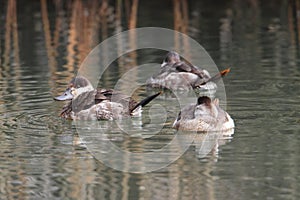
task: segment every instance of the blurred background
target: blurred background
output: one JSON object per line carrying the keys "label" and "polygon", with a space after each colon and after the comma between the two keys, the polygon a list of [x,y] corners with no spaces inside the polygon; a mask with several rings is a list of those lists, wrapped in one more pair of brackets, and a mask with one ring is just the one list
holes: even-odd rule
{"label": "blurred background", "polygon": [[[0,199],[208,199],[300,199],[300,179],[300,127],[299,103],[300,59],[299,39],[300,23],[300,0],[239,0],[217,1],[201,0],[197,1],[187,0],[144,1],[140,0],[108,0],[96,1],[72,0],[68,1],[56,0],[25,1],[9,0],[0,0]],[[51,98],[64,90],[67,84],[76,73],[82,61],[93,48],[108,37],[129,29],[148,26],[168,28],[187,34],[201,44],[210,55],[220,69],[231,66],[231,72],[224,80],[227,97],[227,110],[235,121],[236,125],[234,137],[217,140],[219,145],[209,155],[202,157],[197,154],[197,145],[191,146],[185,154],[175,162],[158,171],[144,174],[134,174],[116,171],[96,160],[80,142],[76,129],[71,122],[59,119],[58,115],[63,104],[55,102]],[[131,52],[112,63],[100,83],[104,87],[113,87],[120,75],[137,65],[146,62],[160,63],[165,54],[162,50],[148,50]],[[124,149],[142,148],[145,144],[160,147],[173,138],[174,132],[170,125],[176,116],[178,110],[170,110],[170,124],[165,126],[163,133],[151,140],[133,139],[118,133],[112,133],[112,137]],[[188,45],[174,38],[174,49],[181,48],[189,49]],[[130,38],[134,46],[134,38]]]}

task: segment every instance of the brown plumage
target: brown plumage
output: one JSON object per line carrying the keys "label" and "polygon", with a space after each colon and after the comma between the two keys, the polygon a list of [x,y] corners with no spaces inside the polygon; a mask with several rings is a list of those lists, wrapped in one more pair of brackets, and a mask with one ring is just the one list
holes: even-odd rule
{"label": "brown plumage", "polygon": [[147,80],[147,84],[149,87],[162,88],[173,90],[189,90],[199,88],[206,90],[213,90],[217,88],[216,82],[222,77],[226,75],[230,70],[222,71],[224,72],[211,77],[207,70],[198,68],[187,61],[182,61],[178,53],[174,52],[169,52],[164,59],[160,69],[159,73],[153,76]]}
{"label": "brown plumage", "polygon": [[203,132],[208,131],[225,131],[234,128],[234,123],[232,119],[226,111],[219,107],[219,103],[218,99],[211,100],[208,96],[198,97],[196,104],[191,104],[186,106],[179,112],[178,116],[173,125],[173,128],[180,130],[187,131],[199,131]]}
{"label": "brown plumage", "polygon": [[113,119],[122,118],[122,116],[129,116],[133,114],[138,108],[146,105],[152,100],[160,94],[160,92],[148,97],[140,102],[135,101],[134,99],[120,92],[110,89],[94,89],[88,80],[84,77],[78,76],[71,81],[67,89],[63,95],[54,98],[55,100],[62,101],[67,100],[71,100],[64,106],[60,115],[62,118],[71,119]]}

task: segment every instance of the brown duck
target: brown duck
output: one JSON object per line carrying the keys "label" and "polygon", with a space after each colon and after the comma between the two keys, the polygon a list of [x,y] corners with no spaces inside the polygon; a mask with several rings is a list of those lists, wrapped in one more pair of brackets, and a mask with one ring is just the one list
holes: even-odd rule
{"label": "brown duck", "polygon": [[205,90],[215,90],[217,87],[216,82],[222,77],[229,73],[230,69],[224,70],[212,77],[210,75],[208,71],[204,69],[201,69],[187,62],[182,61],[178,53],[171,51],[166,56],[161,66],[159,73],[153,76],[147,80],[147,86],[155,88],[162,88],[172,90],[189,90],[193,89],[198,88]]}
{"label": "brown duck", "polygon": [[179,113],[177,118],[173,124],[173,128],[180,130],[189,131],[198,131],[202,132],[211,131],[227,131],[234,128],[234,122],[228,113],[219,107],[219,100],[217,99],[211,100],[208,96],[204,96],[197,99],[197,103],[188,105],[183,108]]}
{"label": "brown duck", "polygon": [[134,115],[140,112],[142,107],[146,105],[156,97],[162,93],[160,92],[148,97],[143,100],[139,102],[136,101],[132,98],[120,92],[110,89],[94,89],[92,85],[86,78],[81,76],[76,76],[70,83],[68,87],[65,92],[61,95],[53,98],[58,101],[62,101],[71,100],[63,108],[60,114],[62,118],[77,120],[99,120],[103,119],[108,120],[119,119],[125,116],[129,116]]}

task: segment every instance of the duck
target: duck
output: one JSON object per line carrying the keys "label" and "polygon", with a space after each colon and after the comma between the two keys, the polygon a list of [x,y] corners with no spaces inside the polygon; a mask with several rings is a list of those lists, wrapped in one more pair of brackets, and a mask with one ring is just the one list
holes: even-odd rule
{"label": "duck", "polygon": [[161,88],[171,90],[190,90],[198,88],[204,90],[215,90],[217,87],[216,82],[222,77],[229,73],[230,68],[224,70],[212,77],[210,75],[208,71],[204,69],[201,69],[187,62],[182,61],[178,53],[174,51],[169,51],[166,55],[161,65],[159,72],[151,77],[146,81],[147,86],[153,88]]}
{"label": "duck", "polygon": [[173,124],[173,128],[184,131],[195,131],[199,132],[218,131],[227,131],[233,129],[235,125],[233,120],[227,112],[220,108],[219,103],[219,99],[212,99],[206,96],[198,97],[197,102],[193,104],[190,104],[184,107],[179,113],[176,119]]}
{"label": "duck", "polygon": [[131,116],[136,115],[141,112],[141,107],[143,107],[153,100],[155,98],[161,94],[161,92],[156,93],[138,102],[131,97],[124,94],[118,91],[111,89],[98,88],[96,89],[94,88],[88,79],[82,76],[77,76],[72,79],[64,93],[62,95],[54,97],[54,100],[59,101],[68,101],[60,113],[60,117],[67,119],[74,120],[109,120],[120,119],[126,116]]}

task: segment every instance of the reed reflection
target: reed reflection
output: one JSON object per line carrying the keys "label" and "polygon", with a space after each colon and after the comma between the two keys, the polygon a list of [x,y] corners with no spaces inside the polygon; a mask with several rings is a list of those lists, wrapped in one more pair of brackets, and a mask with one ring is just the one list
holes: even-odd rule
{"label": "reed reflection", "polygon": [[[4,29],[5,30],[4,39],[3,64],[0,62],[1,66],[1,70],[0,77],[3,81],[3,88],[0,93],[2,97],[5,97],[8,92],[9,87],[14,92],[21,93],[21,89],[22,85],[20,79],[22,78],[21,73],[20,63],[20,59],[19,52],[20,54],[19,43],[18,29],[17,12],[17,5],[16,0],[9,0],[7,3],[6,17],[6,21]],[[19,110],[19,108],[22,98],[21,96],[17,96],[16,101],[13,105],[13,110]],[[3,99],[6,98],[1,98],[0,103],[2,100],[4,107],[9,103]],[[13,87],[11,87],[9,83],[14,78]]]}
{"label": "reed reflection", "polygon": [[[299,14],[300,8],[300,1],[298,0],[289,0],[288,3],[288,23],[290,31],[292,42],[295,45],[299,48],[300,24],[300,18],[298,12]],[[270,28],[274,28],[276,27],[272,27]]]}
{"label": "reed reflection", "polygon": [[[184,0],[173,0],[173,10],[174,26],[174,30],[185,34],[188,34],[189,22],[189,16],[188,5],[188,1]],[[188,38],[183,38],[183,41],[180,41],[178,34],[175,33],[174,42],[175,45],[174,50],[178,52],[181,52],[182,49],[186,56],[187,61],[191,59],[191,54],[188,40],[186,39]]]}
{"label": "reed reflection", "polygon": [[[140,14],[144,12],[141,6],[144,2],[136,0],[71,1],[43,0],[27,3],[14,0],[6,0],[1,15],[0,56],[0,88],[0,136],[1,140],[0,157],[0,199],[38,199],[42,198],[121,199],[140,198],[169,199],[220,199],[231,189],[234,194],[243,195],[245,199],[252,197],[248,189],[252,186],[245,182],[244,177],[264,184],[261,191],[266,191],[264,187],[271,186],[268,190],[292,198],[297,195],[299,174],[297,154],[297,140],[288,140],[297,136],[296,124],[282,128],[277,124],[288,125],[298,117],[297,110],[298,80],[295,74],[299,74],[299,18],[300,0],[281,1],[277,4],[257,0],[241,1],[230,1],[218,6],[204,1],[192,1],[176,0],[159,2],[162,7],[171,7],[170,13],[161,20],[175,30],[192,35],[196,40],[204,42],[205,46],[218,62],[225,65],[229,64],[234,66],[232,78],[228,79],[231,112],[238,118],[237,123],[244,126],[251,120],[256,126],[246,131],[239,127],[238,132],[244,131],[249,134],[255,134],[258,126],[269,120],[278,129],[275,137],[270,137],[269,131],[255,137],[240,137],[234,148],[245,151],[249,154],[239,154],[238,162],[232,164],[231,149],[227,150],[227,159],[218,159],[223,155],[217,150],[230,147],[219,145],[230,141],[219,138],[216,148],[204,158],[198,154],[204,135],[199,135],[185,155],[169,166],[158,171],[145,174],[137,174],[123,173],[110,168],[93,158],[79,140],[77,133],[67,121],[60,121],[55,111],[52,100],[48,91],[65,89],[65,83],[72,79],[86,55],[100,42],[111,36],[124,30],[142,26],[152,15],[142,18]],[[158,147],[164,145],[165,140],[173,137],[170,127],[165,128],[169,130],[152,144],[150,139],[135,138],[131,140],[117,133],[110,135],[121,148],[140,152],[151,145]],[[138,52],[132,52],[117,59],[117,66],[112,73],[108,73],[104,85],[111,85],[130,69],[139,64]],[[197,56],[197,52],[191,52],[188,43],[174,38],[174,50],[184,49],[186,55]],[[258,151],[251,164],[258,169],[249,173],[249,163],[243,157],[251,157],[253,140]],[[279,151],[272,151],[275,147],[262,141],[274,141],[282,135],[283,141],[276,143]],[[48,66],[27,66],[22,63],[40,63],[39,60],[48,60]],[[116,52],[126,49],[121,38],[117,38]],[[129,35],[130,48],[136,48],[136,34]],[[259,177],[266,175],[265,169],[274,161],[274,168],[267,173],[266,179]],[[253,110],[260,106],[268,109],[254,115]],[[139,75],[137,70],[129,77],[133,82],[137,80]],[[22,52],[35,51],[30,58],[22,57]],[[273,115],[281,117],[278,121],[272,122],[268,118]],[[274,157],[287,158],[285,163],[281,160],[273,161]],[[278,183],[285,183],[286,187],[282,189],[277,188]],[[251,143],[246,151],[244,146],[250,139]],[[124,169],[130,168],[130,162],[125,162]],[[39,82],[44,79],[48,79],[48,85]],[[43,121],[42,127],[32,124]],[[161,16],[157,9],[150,12]],[[43,29],[33,29],[42,23]],[[22,46],[23,40],[28,40],[27,44]],[[112,50],[108,46],[104,51],[108,52]],[[255,97],[250,96],[251,91],[256,93]],[[254,119],[263,116],[261,122]],[[243,192],[237,192],[242,186]],[[149,59],[156,59],[151,54]],[[287,137],[285,132],[294,137]],[[28,25],[27,21],[35,21]],[[281,170],[288,166],[289,170]],[[157,21],[151,23],[160,25]],[[33,113],[35,118],[28,115]],[[25,96],[25,89],[29,95]],[[139,158],[142,165],[143,158]],[[256,165],[258,160],[261,166]]]}

